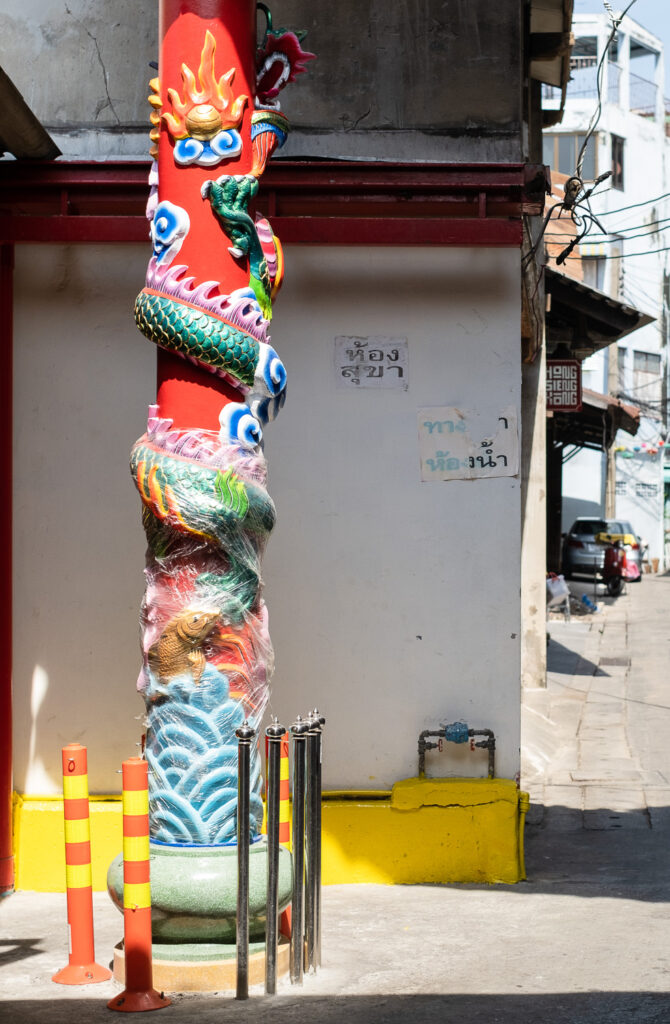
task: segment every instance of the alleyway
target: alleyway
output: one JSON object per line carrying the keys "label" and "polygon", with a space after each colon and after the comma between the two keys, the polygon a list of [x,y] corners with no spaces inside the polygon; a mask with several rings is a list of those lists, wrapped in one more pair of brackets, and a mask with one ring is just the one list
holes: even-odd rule
{"label": "alleyway", "polygon": [[[334,887],[324,890],[324,969],[297,993],[284,983],[274,1001],[254,994],[246,1005],[227,997],[183,998],[164,1011],[164,1021],[361,1022],[563,1022],[665,1024],[670,1020],[670,646],[670,576],[646,578],[590,622],[551,622],[549,688],[527,694],[524,725],[524,784],[533,797],[527,832],[528,882],[516,886]],[[0,1017],[3,1021],[94,1022],[111,1019],[104,1003],[115,992],[111,982],[81,990],[52,985],[49,975],[66,961],[63,896],[16,895],[0,906]],[[120,919],[104,895],[96,897],[97,946],[100,960],[107,959],[121,932]]]}

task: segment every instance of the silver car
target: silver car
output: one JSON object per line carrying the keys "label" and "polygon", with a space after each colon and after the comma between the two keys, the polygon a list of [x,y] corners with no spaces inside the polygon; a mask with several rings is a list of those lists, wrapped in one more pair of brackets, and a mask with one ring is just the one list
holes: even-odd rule
{"label": "silver car", "polygon": [[578,574],[591,575],[602,572],[604,561],[605,547],[601,544],[596,543],[596,536],[601,533],[623,535],[627,562],[637,565],[640,572],[637,580],[641,580],[641,548],[640,541],[628,521],[587,517],[580,517],[575,520],[569,532],[564,535],[562,558],[562,571],[566,579]]}

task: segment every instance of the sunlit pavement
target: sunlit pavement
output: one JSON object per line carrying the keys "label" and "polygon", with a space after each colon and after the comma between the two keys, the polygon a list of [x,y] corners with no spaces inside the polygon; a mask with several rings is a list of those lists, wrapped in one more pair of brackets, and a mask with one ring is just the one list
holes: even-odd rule
{"label": "sunlit pavement", "polygon": [[[526,835],[528,881],[515,886],[341,886],[324,889],[324,967],[297,989],[282,981],[274,999],[253,991],[245,1004],[228,995],[179,997],[159,1014],[176,1021],[371,1022],[528,1022],[608,1024],[670,1022],[670,746],[670,577],[647,577],[589,621],[550,622],[548,687],[525,693],[523,785],[531,791],[532,803]],[[0,904],[0,1017],[3,1021],[92,1022],[111,1019],[105,1003],[119,989],[113,982],[81,988],[54,985],[50,976],[67,961],[64,896],[18,893]],[[103,894],[95,894],[97,960],[107,962],[121,934],[121,918]]]}

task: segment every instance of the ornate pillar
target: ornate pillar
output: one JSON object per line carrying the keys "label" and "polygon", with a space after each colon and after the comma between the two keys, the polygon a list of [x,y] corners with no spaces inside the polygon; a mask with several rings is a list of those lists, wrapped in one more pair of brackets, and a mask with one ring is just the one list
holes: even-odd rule
{"label": "ornate pillar", "polygon": [[[262,591],[260,559],[276,515],[266,488],[266,466],[262,448],[263,429],[282,406],[287,373],[269,337],[273,299],[282,282],[282,249],[268,222],[253,209],[259,180],[269,156],[284,140],[289,129],[276,98],[280,89],[305,69],[299,34],[272,28],[269,10],[259,3],[262,41],[256,46],[256,0],[160,0],[160,74],[151,83],[153,161],[148,215],[153,253],[134,311],[139,330],[159,347],[157,401],[150,407],[146,434],[133,446],[130,468],[142,502],[142,516],[148,544],[141,621],[142,665],[137,685],[146,705],[146,756],[149,763],[154,943],[167,943],[166,959],[173,958],[179,944],[234,942],[237,745],[234,731],[246,717],[258,727],[266,705],[273,658]],[[258,939],[263,933],[265,857],[260,835],[262,812],[259,750],[252,759],[251,832],[251,934]],[[284,866],[285,903],[290,882],[290,860]]]}

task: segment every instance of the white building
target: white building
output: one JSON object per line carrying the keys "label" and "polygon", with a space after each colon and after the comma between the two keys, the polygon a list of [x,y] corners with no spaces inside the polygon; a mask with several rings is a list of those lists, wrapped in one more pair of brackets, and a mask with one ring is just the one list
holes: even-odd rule
{"label": "white building", "polygon": [[[576,515],[606,515],[626,519],[649,544],[649,557],[663,565],[663,454],[667,417],[667,316],[669,255],[666,229],[670,228],[670,177],[663,91],[664,59],[662,42],[627,16],[607,49],[613,23],[606,14],[576,16],[573,21],[572,71],[562,124],[544,133],[544,162],[563,174],[575,175],[579,154],[596,111],[599,79],[602,110],[584,155],[581,177],[588,182],[610,169],[613,175],[599,187],[590,205],[603,231],[595,223],[574,258],[583,258],[585,283],[656,318],[620,344],[597,353],[583,363],[583,386],[614,395],[640,407],[642,414],[638,435],[633,439],[620,432],[610,455],[601,452],[582,450],[563,467],[563,529],[568,529]],[[556,107],[561,101],[557,90],[553,90]]]}

